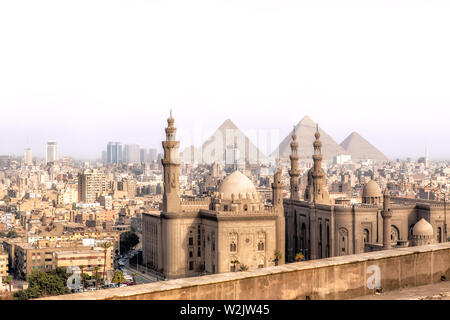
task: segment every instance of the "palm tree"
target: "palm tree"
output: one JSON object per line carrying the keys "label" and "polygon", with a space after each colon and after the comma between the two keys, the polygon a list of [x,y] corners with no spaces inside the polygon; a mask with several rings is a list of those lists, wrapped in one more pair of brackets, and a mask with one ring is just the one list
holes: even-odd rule
{"label": "palm tree", "polygon": [[233,270],[236,271],[236,265],[241,263],[238,261],[240,260],[235,259],[237,260],[232,260],[231,263],[233,266]]}
{"label": "palm tree", "polygon": [[12,276],[8,276],[6,277],[4,282],[9,285],[9,290],[11,293],[12,289],[13,278]]}
{"label": "palm tree", "polygon": [[103,283],[105,280],[106,272],[107,256],[107,252],[110,247],[111,247],[111,243],[107,241],[100,244],[100,248],[101,246],[104,250],[104,264],[103,279]]}
{"label": "palm tree", "polygon": [[119,285],[124,282],[126,281],[123,275],[122,271],[116,271],[114,274],[112,281],[113,283],[117,283]]}
{"label": "palm tree", "polygon": [[99,278],[98,276],[98,272],[100,268],[101,267],[97,266],[94,268],[95,273],[95,277],[96,283],[95,281],[96,285],[96,289],[98,289],[98,282]]}
{"label": "palm tree", "polygon": [[243,264],[241,264],[240,267],[239,271],[248,271],[249,267],[247,265]]}
{"label": "palm tree", "polygon": [[82,287],[84,291],[85,288],[85,283],[84,270],[85,266],[84,265],[80,265],[79,267],[81,271]]}

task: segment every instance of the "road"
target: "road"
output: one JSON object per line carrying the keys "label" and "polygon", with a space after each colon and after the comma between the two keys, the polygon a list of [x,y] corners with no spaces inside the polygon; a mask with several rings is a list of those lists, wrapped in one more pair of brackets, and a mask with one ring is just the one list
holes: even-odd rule
{"label": "road", "polygon": [[135,269],[131,268],[128,264],[125,268],[125,269],[131,276],[134,272],[136,275],[136,283],[139,284],[144,284],[148,283],[157,282],[158,280],[158,279],[149,275],[139,272]]}

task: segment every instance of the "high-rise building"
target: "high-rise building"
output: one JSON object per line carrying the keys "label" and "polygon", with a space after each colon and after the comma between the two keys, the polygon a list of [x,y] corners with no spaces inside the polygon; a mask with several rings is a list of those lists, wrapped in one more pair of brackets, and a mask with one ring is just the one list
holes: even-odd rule
{"label": "high-rise building", "polygon": [[46,151],[46,163],[54,162],[59,160],[58,147],[58,145],[56,141],[49,141],[47,142]]}
{"label": "high-rise building", "polygon": [[105,174],[99,171],[95,170],[86,170],[78,174],[78,198],[80,202],[89,203],[94,203],[98,198],[106,193],[106,179]]}
{"label": "high-rise building", "polygon": [[152,148],[147,151],[149,151],[148,154],[148,158],[150,162],[152,162],[156,160],[157,160],[157,150],[153,148]]}
{"label": "high-rise building", "polygon": [[120,142],[109,142],[107,146],[107,164],[112,164],[110,163],[118,164],[123,163],[123,153],[122,146]]}
{"label": "high-rise building", "polygon": [[32,163],[32,150],[30,148],[26,148],[28,149],[25,149],[24,154],[24,164],[27,165],[32,165],[33,161]]}
{"label": "high-rise building", "polygon": [[139,163],[141,162],[140,151],[140,146],[136,144],[126,144],[124,147],[123,159],[124,161],[123,162],[128,164],[133,163]]}
{"label": "high-rise building", "polygon": [[140,151],[140,162],[143,163],[149,162],[149,155],[146,149],[141,148]]}

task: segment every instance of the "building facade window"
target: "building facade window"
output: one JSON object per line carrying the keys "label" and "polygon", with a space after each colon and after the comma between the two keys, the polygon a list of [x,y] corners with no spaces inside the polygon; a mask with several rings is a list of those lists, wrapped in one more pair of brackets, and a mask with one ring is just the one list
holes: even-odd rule
{"label": "building facade window", "polygon": [[364,229],[363,234],[363,243],[365,244],[370,242],[370,234],[368,229]]}
{"label": "building facade window", "polygon": [[264,242],[260,240],[258,243],[258,251],[264,251],[265,249],[265,247]]}
{"label": "building facade window", "polygon": [[442,231],[441,227],[438,227],[437,230],[437,242],[440,243],[442,242]]}

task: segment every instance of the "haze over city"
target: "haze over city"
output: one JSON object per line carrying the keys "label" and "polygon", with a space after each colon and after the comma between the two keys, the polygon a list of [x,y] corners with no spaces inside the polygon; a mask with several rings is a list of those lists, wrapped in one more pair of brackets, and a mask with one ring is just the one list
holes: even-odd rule
{"label": "haze over city", "polygon": [[109,141],[139,144],[143,147],[160,149],[169,109],[173,109],[182,149],[193,143],[198,146],[229,117],[242,131],[261,130],[279,130],[280,142],[305,115],[311,116],[338,144],[355,130],[391,159],[423,156],[428,145],[430,159],[450,159],[448,119],[450,115],[450,77],[450,44],[445,40],[450,27],[448,3],[441,1],[348,1],[329,1],[224,1],[78,1],[76,5],[59,1],[16,1],[0,3],[0,106],[3,120],[0,129],[0,154],[22,154],[25,147],[32,147],[34,155],[44,157],[46,140],[58,140],[61,154],[86,159],[98,159]]}

